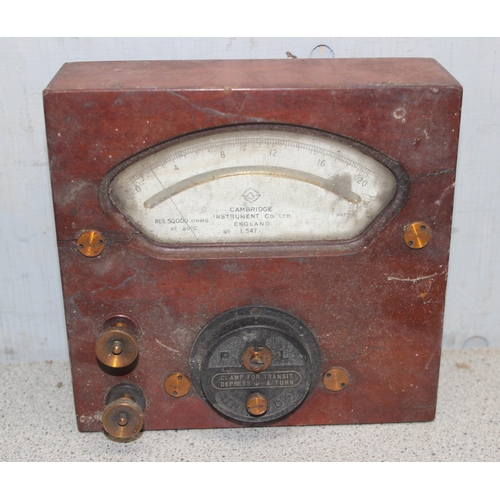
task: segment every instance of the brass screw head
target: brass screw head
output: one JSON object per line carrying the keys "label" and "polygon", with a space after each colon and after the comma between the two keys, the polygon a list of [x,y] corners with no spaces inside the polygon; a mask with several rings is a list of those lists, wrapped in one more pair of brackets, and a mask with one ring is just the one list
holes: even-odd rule
{"label": "brass screw head", "polygon": [[429,242],[431,238],[431,232],[429,227],[426,223],[418,221],[411,224],[407,227],[404,233],[404,239],[405,243],[409,248],[416,249],[420,249],[426,246]]}
{"label": "brass screw head", "polygon": [[334,367],[328,370],[324,376],[323,381],[325,388],[333,392],[338,392],[344,390],[348,386],[349,382],[349,376],[346,370],[342,368],[338,367]]}
{"label": "brass screw head", "polygon": [[268,408],[268,403],[267,398],[263,395],[259,393],[254,393],[249,396],[246,403],[246,407],[247,411],[250,415],[257,416],[257,417],[265,414]]}
{"label": "brass screw head", "polygon": [[175,372],[166,378],[164,384],[164,388],[167,393],[171,396],[175,398],[179,398],[185,396],[189,392],[191,385],[189,379],[183,374],[179,372]]}
{"label": "brass screw head", "polygon": [[105,247],[105,242],[104,238],[100,232],[95,230],[89,230],[82,233],[77,240],[76,246],[79,252],[83,255],[87,257],[95,257],[101,254]]}
{"label": "brass screw head", "polygon": [[247,348],[244,352],[242,356],[242,362],[246,369],[255,373],[258,373],[268,368],[271,364],[272,358],[270,351],[265,347],[260,346],[256,348],[251,346]]}

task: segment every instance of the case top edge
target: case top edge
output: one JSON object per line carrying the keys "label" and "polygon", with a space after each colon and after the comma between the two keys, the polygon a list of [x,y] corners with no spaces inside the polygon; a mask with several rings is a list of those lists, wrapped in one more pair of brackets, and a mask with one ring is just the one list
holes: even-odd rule
{"label": "case top edge", "polygon": [[56,92],[140,90],[229,90],[291,89],[387,86],[417,86],[428,85],[461,87],[454,77],[433,59],[423,58],[356,58],[352,59],[281,59],[275,60],[263,59],[241,60],[139,61],[79,62],[65,63],[45,89],[45,94]]}

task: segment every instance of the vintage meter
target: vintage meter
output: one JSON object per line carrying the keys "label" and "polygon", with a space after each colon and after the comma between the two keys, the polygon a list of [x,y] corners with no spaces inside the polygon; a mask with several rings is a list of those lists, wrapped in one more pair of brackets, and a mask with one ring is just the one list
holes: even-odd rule
{"label": "vintage meter", "polygon": [[425,59],[295,59],[287,60],[106,62],[65,64],[45,91],[44,100],[58,241],[78,425],[81,431],[105,431],[119,438],[154,429],[429,421],[435,413],[461,101],[461,87],[436,61]]}

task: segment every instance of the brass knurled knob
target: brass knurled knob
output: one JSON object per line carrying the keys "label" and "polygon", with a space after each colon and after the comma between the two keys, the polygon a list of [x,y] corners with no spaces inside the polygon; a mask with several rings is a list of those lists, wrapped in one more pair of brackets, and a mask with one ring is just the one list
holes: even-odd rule
{"label": "brass knurled knob", "polygon": [[107,433],[116,438],[121,439],[133,437],[140,431],[143,425],[143,410],[130,395],[126,394],[108,404],[104,410],[102,417],[102,424]]}
{"label": "brass knurled knob", "polygon": [[120,324],[109,327],[102,332],[97,341],[95,350],[97,358],[105,365],[112,368],[123,368],[128,366],[134,362],[138,354],[138,344],[135,337],[125,325]]}

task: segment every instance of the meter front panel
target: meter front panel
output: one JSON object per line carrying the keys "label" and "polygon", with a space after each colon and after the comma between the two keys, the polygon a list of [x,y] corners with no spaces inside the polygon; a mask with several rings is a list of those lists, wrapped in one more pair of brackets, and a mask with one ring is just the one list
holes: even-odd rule
{"label": "meter front panel", "polygon": [[45,91],[44,98],[57,231],[78,425],[83,432],[104,430],[116,438],[131,438],[142,430],[273,425],[302,425],[432,420],[435,412],[462,87],[434,61],[425,59],[340,60],[224,61],[72,63],[64,66]]}

